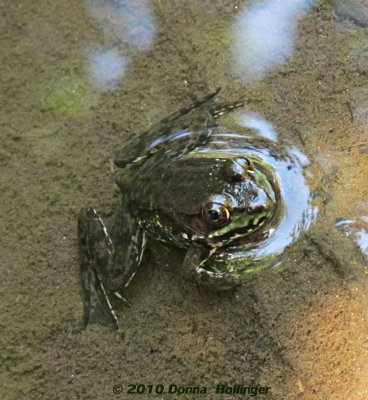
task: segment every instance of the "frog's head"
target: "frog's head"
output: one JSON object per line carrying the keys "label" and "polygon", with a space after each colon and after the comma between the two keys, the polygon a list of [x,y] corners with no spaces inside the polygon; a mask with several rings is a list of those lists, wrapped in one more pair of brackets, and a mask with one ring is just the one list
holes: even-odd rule
{"label": "frog's head", "polygon": [[[255,157],[232,157],[230,158],[217,158],[192,160],[192,165],[197,171],[195,184],[197,191],[192,196],[190,202],[174,208],[177,220],[185,230],[185,235],[192,241],[204,243],[212,247],[220,247],[228,244],[235,240],[261,231],[274,217],[278,209],[280,196],[276,187],[273,172],[270,168]],[[188,200],[188,196],[183,193],[182,197]],[[206,172],[199,176],[198,171]],[[187,191],[191,190],[189,184]]]}

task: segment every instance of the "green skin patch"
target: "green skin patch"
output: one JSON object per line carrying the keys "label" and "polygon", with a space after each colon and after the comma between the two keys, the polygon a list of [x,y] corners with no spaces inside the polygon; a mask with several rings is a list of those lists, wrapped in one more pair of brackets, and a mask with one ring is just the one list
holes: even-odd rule
{"label": "green skin patch", "polygon": [[253,231],[256,229],[260,219],[264,217],[266,218],[270,216],[271,213],[263,212],[255,215],[242,215],[237,218],[230,224],[221,229],[217,230],[209,235],[208,234],[208,238],[212,239],[213,238],[220,237],[227,234],[232,231],[233,231],[250,226],[254,227]]}
{"label": "green skin patch", "polygon": [[274,190],[268,178],[261,172],[257,170],[255,170],[256,177],[258,185],[265,190],[268,195],[272,200],[273,202],[277,202],[276,201]]}
{"label": "green skin patch", "polygon": [[[260,220],[267,220],[272,216],[273,212],[262,211],[256,214],[251,215],[247,214],[242,214],[234,218],[234,220],[228,225],[222,228],[215,231],[208,236],[209,239],[220,237],[229,233],[232,231],[236,231],[242,228],[253,227],[245,234],[252,232],[257,229]],[[265,190],[268,196],[274,204],[276,201],[275,194],[271,184],[265,175],[259,170],[255,169],[254,171],[256,178],[258,186]]]}

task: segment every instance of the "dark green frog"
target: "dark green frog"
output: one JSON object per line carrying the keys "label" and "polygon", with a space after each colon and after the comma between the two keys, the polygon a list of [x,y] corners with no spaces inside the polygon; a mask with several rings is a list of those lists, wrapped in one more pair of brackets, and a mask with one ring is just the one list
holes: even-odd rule
{"label": "dark green frog", "polygon": [[181,268],[184,277],[201,285],[220,290],[235,287],[251,273],[266,266],[277,264],[276,256],[297,237],[300,231],[308,227],[312,218],[313,210],[309,205],[309,191],[303,178],[301,156],[295,147],[281,146],[257,135],[253,130],[245,129],[239,133],[217,126],[215,121],[220,116],[242,106],[243,102],[217,103],[213,100],[217,92],[163,119],[116,155],[115,163],[120,169],[115,180],[122,191],[122,210],[117,235],[117,242],[113,243],[102,220],[93,208],[83,208],[79,215],[79,233],[82,281],[85,294],[85,323],[117,324],[117,320],[110,303],[109,297],[114,294],[123,299],[120,290],[127,286],[138,269],[144,251],[147,235],[153,239],[187,249]]}

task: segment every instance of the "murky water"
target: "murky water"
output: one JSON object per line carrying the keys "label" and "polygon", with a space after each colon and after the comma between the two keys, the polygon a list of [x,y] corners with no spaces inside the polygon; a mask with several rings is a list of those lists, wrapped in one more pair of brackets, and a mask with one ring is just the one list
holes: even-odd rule
{"label": "murky water", "polygon": [[[207,387],[206,395],[181,394],[180,398],[247,398],[239,394],[215,394],[217,384],[271,387],[267,394],[258,394],[268,399],[368,399],[367,325],[367,240],[368,192],[367,181],[368,115],[367,4],[361,0],[307,1],[207,1],[129,0],[38,2],[13,1],[1,2],[0,148],[1,228],[1,355],[0,380],[3,399],[90,399],[135,397],[126,392],[128,384],[194,386]],[[159,119],[220,86],[219,100],[232,101],[245,99],[247,104],[238,122],[267,133],[269,139],[286,141],[311,161],[304,179],[313,186],[319,209],[317,219],[307,235],[284,251],[283,269],[261,274],[233,292],[217,294],[181,280],[177,255],[153,247],[127,291],[132,307],[116,306],[122,327],[119,333],[98,326],[82,330],[82,296],[79,279],[76,216],[81,206],[92,205],[113,222],[112,210],[120,203],[109,158],[131,137],[143,131]],[[174,399],[176,394],[148,394],[148,387],[141,398]],[[123,384],[123,392],[117,396],[112,390],[115,384]]]}

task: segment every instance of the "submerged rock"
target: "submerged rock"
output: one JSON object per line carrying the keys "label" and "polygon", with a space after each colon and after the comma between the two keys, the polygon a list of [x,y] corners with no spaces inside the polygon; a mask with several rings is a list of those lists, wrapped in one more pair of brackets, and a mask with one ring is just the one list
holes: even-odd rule
{"label": "submerged rock", "polygon": [[364,124],[368,124],[368,86],[364,86],[353,91],[350,95],[349,105],[351,110],[353,120]]}
{"label": "submerged rock", "polygon": [[[368,45],[365,41],[365,43],[361,42],[358,42],[354,44],[356,46],[351,53],[350,52],[349,59],[350,61],[348,66],[349,70],[365,75],[368,75]],[[365,40],[366,42],[366,37]]]}
{"label": "submerged rock", "polygon": [[358,25],[364,27],[368,27],[368,0],[333,0],[334,9],[337,15],[341,17],[350,19]]}

